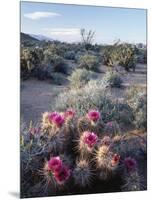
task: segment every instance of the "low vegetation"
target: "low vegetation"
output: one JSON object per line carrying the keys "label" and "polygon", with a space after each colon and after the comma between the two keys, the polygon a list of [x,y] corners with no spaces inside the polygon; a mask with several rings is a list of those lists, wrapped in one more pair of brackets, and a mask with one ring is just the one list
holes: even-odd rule
{"label": "low vegetation", "polygon": [[[41,113],[40,123],[35,122],[29,126],[21,124],[21,194],[23,198],[30,197],[37,197],[53,195],[78,194],[87,193],[89,190],[92,193],[104,192],[137,191],[146,189],[146,179],[145,175],[147,150],[146,151],[147,140],[146,136],[147,126],[147,99],[146,92],[143,87],[135,86],[130,82],[129,86],[124,85],[125,78],[123,74],[130,76],[135,74],[136,63],[146,63],[146,49],[135,45],[118,42],[113,45],[105,45],[93,44],[93,39],[95,32],[82,29],[81,34],[82,39],[81,43],[74,44],[70,44],[57,41],[40,41],[34,40],[31,42],[32,38],[26,37],[21,47],[21,81],[25,79],[36,78],[39,80],[47,80],[48,84],[56,84],[54,88],[61,88],[61,92],[54,95],[46,112]],[[113,96],[113,91],[119,92],[123,92],[121,96]],[[125,72],[122,74],[119,69],[121,69]]]}

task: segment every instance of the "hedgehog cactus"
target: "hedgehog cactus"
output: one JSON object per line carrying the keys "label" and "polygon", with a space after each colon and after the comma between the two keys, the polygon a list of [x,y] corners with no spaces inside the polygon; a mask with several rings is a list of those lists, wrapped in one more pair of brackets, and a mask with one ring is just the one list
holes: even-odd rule
{"label": "hedgehog cactus", "polygon": [[143,189],[143,186],[141,182],[142,177],[139,175],[137,171],[135,171],[131,173],[126,175],[124,178],[124,184],[121,189],[123,190],[121,191],[139,191]]}
{"label": "hedgehog cactus", "polygon": [[71,168],[73,167],[73,161],[74,163],[73,158],[72,156],[65,153],[61,153],[63,154],[59,154],[59,156],[63,163]]}
{"label": "hedgehog cactus", "polygon": [[98,169],[99,174],[99,178],[102,180],[107,180],[111,178],[112,178],[112,177],[115,173],[117,168],[118,168],[120,157],[118,154],[114,154],[113,156],[113,154],[110,150],[109,146],[105,145],[101,146],[100,146],[96,152],[95,155],[96,164],[96,168]]}
{"label": "hedgehog cactus", "polygon": [[99,112],[95,110],[92,110],[88,112],[87,117],[91,122],[91,125],[94,125],[94,127],[99,120],[101,116]]}
{"label": "hedgehog cactus", "polygon": [[46,112],[43,114],[42,121],[42,127],[43,133],[45,133],[50,136],[50,137],[55,135],[59,133],[62,128],[64,124],[65,120],[65,119],[62,113],[54,112],[50,113]]}
{"label": "hedgehog cactus", "polygon": [[81,133],[88,130],[93,132],[100,133],[103,129],[103,124],[102,120],[100,116],[100,113],[97,111],[93,111],[93,110],[89,112],[88,113],[85,117],[83,117],[79,118],[77,124],[78,132]]}
{"label": "hedgehog cactus", "polygon": [[112,141],[112,139],[108,136],[104,136],[101,140],[101,145],[106,145],[107,146],[111,145]]}
{"label": "hedgehog cactus", "polygon": [[125,170],[124,175],[124,185],[122,187],[122,191],[138,191],[142,189],[142,178],[138,173],[137,163],[136,160],[130,157],[126,157],[128,158],[125,158],[124,163]]}
{"label": "hedgehog cactus", "polygon": [[75,112],[73,109],[68,109],[64,114],[65,119],[70,119],[74,118],[76,113]]}
{"label": "hedgehog cactus", "polygon": [[111,122],[106,123],[104,130],[104,132],[105,134],[114,136],[119,134],[120,132],[120,128],[117,122],[115,121],[109,121]]}
{"label": "hedgehog cactus", "polygon": [[97,142],[98,142],[98,136],[94,133],[89,131],[85,131],[85,133],[84,131],[80,137],[78,147],[78,151],[79,149],[80,154],[82,157],[91,155],[94,150],[95,147]]}
{"label": "hedgehog cactus", "polygon": [[66,136],[66,137],[70,135],[70,136],[73,135],[71,136],[75,135],[76,129],[76,121],[74,117],[66,117],[65,119],[64,128],[64,132]]}
{"label": "hedgehog cactus", "polygon": [[102,120],[101,113],[99,111],[95,110],[90,110],[87,114],[86,116],[88,120],[89,120],[91,125],[90,126],[89,130],[90,130],[97,133],[101,134],[103,131],[104,125]]}
{"label": "hedgehog cactus", "polygon": [[82,117],[78,119],[77,126],[79,134],[85,131],[90,130],[91,126],[91,124],[90,120],[86,117]]}
{"label": "hedgehog cactus", "polygon": [[112,139],[113,142],[116,143],[120,143],[122,139],[122,136],[120,135],[115,135]]}
{"label": "hedgehog cactus", "polygon": [[76,166],[74,170],[73,171],[73,176],[75,184],[78,186],[84,187],[92,185],[91,184],[91,182],[93,177],[93,173],[89,163],[87,160],[81,160],[76,162]]}
{"label": "hedgehog cactus", "polygon": [[[75,111],[71,109],[63,113],[55,112],[47,112],[43,114],[41,127],[31,127],[21,136],[21,151],[23,159],[22,171],[23,176],[28,184],[28,176],[35,179],[33,181],[38,187],[39,193],[44,190],[49,194],[55,195],[59,190],[60,194],[64,194],[67,190],[71,192],[75,186],[84,189],[92,185],[92,179],[94,184],[103,183],[102,181],[112,181],[116,174],[116,177],[122,179],[124,184],[120,189],[124,191],[131,191],[144,189],[142,187],[142,179],[139,174],[137,163],[135,159],[141,157],[136,157],[135,150],[142,148],[145,148],[146,140],[144,137],[139,137],[136,141],[135,137],[130,137],[130,135],[118,135],[119,131],[119,127],[116,121],[108,122],[105,126],[105,131],[101,124],[102,122],[101,115],[98,111],[92,110],[83,117],[79,118],[75,115]],[[33,187],[30,182],[28,189],[32,191]],[[43,178],[41,178],[39,172],[43,166],[42,172]],[[70,180],[73,180],[74,185],[70,185]],[[135,158],[127,157],[125,157],[129,154]],[[101,131],[106,134],[101,135]]]}
{"label": "hedgehog cactus", "polygon": [[54,157],[50,158],[50,160],[45,163],[44,170],[43,168],[44,173],[43,173],[47,181],[47,183],[52,184],[54,185],[52,186],[58,187],[63,185],[67,182],[70,177],[71,173],[71,171],[68,166],[67,166],[64,164],[59,156]]}
{"label": "hedgehog cactus", "polygon": [[49,112],[44,112],[42,116],[42,126],[41,124],[43,132],[46,132],[50,127],[51,129],[51,123],[49,119]]}
{"label": "hedgehog cactus", "polygon": [[51,136],[43,136],[41,139],[41,144],[44,145],[45,143],[45,150],[47,150],[47,152],[52,152],[56,154],[56,153],[60,153],[61,151],[63,154],[64,148],[64,143],[65,139],[63,135],[61,134],[57,134],[50,137]]}

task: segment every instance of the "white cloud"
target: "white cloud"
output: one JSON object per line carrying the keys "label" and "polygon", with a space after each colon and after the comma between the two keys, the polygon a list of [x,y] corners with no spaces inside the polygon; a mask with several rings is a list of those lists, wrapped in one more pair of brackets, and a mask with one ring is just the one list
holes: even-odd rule
{"label": "white cloud", "polygon": [[34,12],[32,13],[28,13],[24,14],[24,17],[34,20],[36,20],[42,18],[51,18],[59,16],[62,16],[58,13],[52,12]]}

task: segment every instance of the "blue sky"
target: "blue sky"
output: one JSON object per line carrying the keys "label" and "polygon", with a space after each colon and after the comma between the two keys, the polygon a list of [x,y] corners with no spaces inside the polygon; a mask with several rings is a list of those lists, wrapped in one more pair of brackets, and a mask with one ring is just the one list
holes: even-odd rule
{"label": "blue sky", "polygon": [[111,43],[116,40],[119,39],[124,42],[141,43],[139,42],[146,43],[146,10],[140,9],[113,8],[107,7],[83,6],[71,5],[57,4],[43,3],[25,2],[21,2],[21,31],[25,33],[35,34],[39,34],[47,36],[53,39],[57,39],[62,41],[73,42],[80,42],[80,29],[84,28],[87,30],[91,30],[95,31],[94,43]]}

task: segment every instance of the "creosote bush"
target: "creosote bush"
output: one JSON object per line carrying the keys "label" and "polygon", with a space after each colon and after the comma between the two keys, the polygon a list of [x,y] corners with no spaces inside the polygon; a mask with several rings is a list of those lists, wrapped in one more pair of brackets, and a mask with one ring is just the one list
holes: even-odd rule
{"label": "creosote bush", "polygon": [[123,81],[122,80],[120,76],[117,72],[109,71],[111,72],[107,72],[104,76],[102,81],[107,85],[107,86],[120,88],[122,84]]}
{"label": "creosote bush", "polygon": [[127,93],[126,98],[127,96],[127,101],[130,107],[131,107],[134,114],[134,122],[137,128],[142,128],[146,130],[147,128],[147,98],[146,91],[143,89],[141,89],[135,86],[134,86],[128,90]]}
{"label": "creosote bush", "polygon": [[67,51],[66,53],[65,51],[64,58],[70,60],[75,60],[75,52],[73,51]]}
{"label": "creosote bush", "polygon": [[84,55],[79,58],[79,66],[80,68],[84,68],[88,70],[97,71],[98,71],[99,63],[99,61],[97,57],[93,55],[87,54]]}
{"label": "creosote bush", "polygon": [[64,73],[62,74],[67,74],[68,72],[68,66],[64,59],[60,56],[56,55],[53,55],[51,62],[51,63],[53,66],[53,71],[55,72]]}
{"label": "creosote bush", "polygon": [[92,109],[96,109],[100,110],[102,114],[102,118],[105,123],[114,120],[118,122],[116,123],[122,123],[123,125],[132,124],[133,122],[133,115],[131,107],[128,104],[124,103],[114,102],[111,97],[106,88],[107,84],[104,84],[104,82],[100,80],[91,80],[83,87],[78,89],[74,89],[68,90],[60,94],[56,98],[55,105],[53,105],[53,106],[56,110],[63,111],[71,107],[75,110],[76,110],[77,115],[80,116],[85,115],[88,111]]}
{"label": "creosote bush", "polygon": [[51,79],[52,79],[54,84],[61,85],[62,85],[68,82],[68,81],[65,75],[61,73],[56,72],[52,72],[51,75]]}
{"label": "creosote bush", "polygon": [[75,88],[77,89],[83,86],[90,80],[90,76],[91,74],[88,70],[84,69],[76,69],[71,75],[70,77],[69,75],[69,79],[71,88]]}

